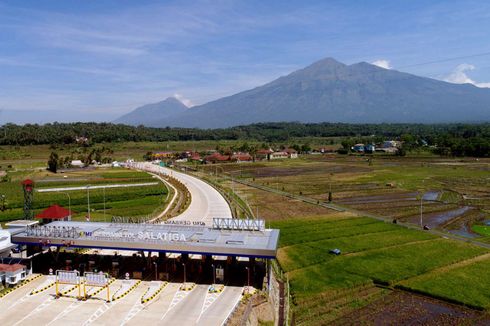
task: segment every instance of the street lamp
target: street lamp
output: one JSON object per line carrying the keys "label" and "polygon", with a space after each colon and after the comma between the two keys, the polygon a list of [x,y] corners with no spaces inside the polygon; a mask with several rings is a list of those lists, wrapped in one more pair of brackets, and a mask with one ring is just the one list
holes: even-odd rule
{"label": "street lamp", "polygon": [[184,283],[183,281],[185,287],[186,281],[186,267],[185,263],[182,263],[182,265],[184,269]]}
{"label": "street lamp", "polygon": [[65,192],[57,191],[66,195],[67,195],[69,203],[69,204],[70,218],[72,214],[71,209],[71,200],[70,196],[68,192]]}
{"label": "street lamp", "polygon": [[104,185],[103,190],[103,205],[104,223],[106,220],[106,206],[105,191],[106,187]]}
{"label": "street lamp", "polygon": [[213,264],[211,265],[213,269],[213,284],[216,284],[216,274],[215,265]]}
{"label": "street lamp", "polygon": [[89,186],[87,186],[87,202],[88,220],[90,220],[90,201],[89,190]]}

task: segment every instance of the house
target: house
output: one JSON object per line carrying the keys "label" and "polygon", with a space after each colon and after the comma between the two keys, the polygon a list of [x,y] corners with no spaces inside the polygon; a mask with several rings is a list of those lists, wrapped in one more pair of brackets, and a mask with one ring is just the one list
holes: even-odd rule
{"label": "house", "polygon": [[368,153],[374,153],[376,150],[376,148],[374,144],[369,144],[365,146],[365,152]]}
{"label": "house", "polygon": [[231,156],[231,160],[238,163],[243,162],[249,162],[253,160],[253,158],[249,153],[245,153],[237,152],[239,153],[235,153]]}
{"label": "house", "polygon": [[355,144],[351,149],[353,151],[359,153],[364,153],[365,149],[365,145],[360,143],[359,144]]}
{"label": "house", "polygon": [[298,158],[298,152],[294,149],[290,149],[292,148],[286,150],[287,154],[288,152],[288,156],[291,160],[292,159]]}
{"label": "house", "polygon": [[82,144],[80,145],[88,144],[89,140],[87,137],[82,136],[78,137],[79,136],[75,137],[75,140],[77,144]]}
{"label": "house", "polygon": [[70,164],[73,167],[78,167],[80,168],[84,167],[84,163],[80,160],[72,160]]}
{"label": "house", "polygon": [[168,159],[174,157],[175,153],[171,151],[165,151],[163,152],[159,152],[153,153],[153,159]]}
{"label": "house", "polygon": [[1,263],[0,266],[0,282],[4,283],[8,286],[14,286],[21,282],[25,280],[27,276],[27,269],[25,265],[19,264],[5,264]]}
{"label": "house", "polygon": [[391,140],[389,141],[384,141],[382,147],[385,148],[398,148],[399,146],[399,142]]}
{"label": "house", "polygon": [[202,160],[201,155],[199,153],[195,152],[191,152],[189,157],[188,158],[189,161],[194,162],[201,162]]}
{"label": "house", "polygon": [[52,205],[40,213],[35,216],[36,218],[41,219],[42,219],[43,223],[48,223],[54,220],[63,221],[70,221],[72,216],[72,211],[69,210],[62,207],[58,205]]}
{"label": "house", "polygon": [[399,145],[400,147],[400,143],[396,141],[391,140],[389,141],[384,141],[381,147],[377,147],[376,150],[378,152],[392,153],[396,153],[398,150]]}
{"label": "house", "polygon": [[223,155],[218,152],[216,152],[212,154],[205,157],[205,161],[207,162],[214,163],[218,163],[229,162],[230,160],[230,156],[228,155]]}
{"label": "house", "polygon": [[271,149],[261,149],[256,152],[256,157],[258,160],[262,160],[265,159],[270,160],[270,156],[274,151]]}
{"label": "house", "polygon": [[284,159],[289,158],[289,153],[286,151],[278,151],[270,154],[270,159]]}

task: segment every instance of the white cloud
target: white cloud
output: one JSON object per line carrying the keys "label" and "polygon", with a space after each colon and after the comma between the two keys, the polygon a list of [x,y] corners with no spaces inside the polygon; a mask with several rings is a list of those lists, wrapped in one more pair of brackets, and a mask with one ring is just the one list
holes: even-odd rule
{"label": "white cloud", "polygon": [[183,95],[177,93],[173,96],[185,105],[190,108],[190,107],[194,106],[193,102],[189,99],[184,97]]}
{"label": "white cloud", "polygon": [[373,62],[372,63],[372,64],[385,69],[392,69],[392,67],[390,63],[390,61],[383,59],[379,59],[381,60],[377,60]]}
{"label": "white cloud", "polygon": [[458,65],[448,76],[444,78],[444,81],[457,84],[472,84],[478,87],[485,88],[490,88],[490,83],[479,83],[470,78],[466,73],[468,71],[474,70],[476,67],[473,65],[465,63]]}

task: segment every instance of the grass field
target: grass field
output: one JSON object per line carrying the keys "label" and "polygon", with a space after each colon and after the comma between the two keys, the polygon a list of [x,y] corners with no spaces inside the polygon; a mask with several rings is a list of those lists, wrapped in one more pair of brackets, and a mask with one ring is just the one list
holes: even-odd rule
{"label": "grass field", "polygon": [[[32,178],[35,182],[35,189],[77,187],[91,185],[145,183],[157,183],[156,185],[122,188],[93,189],[89,191],[90,201],[90,211],[91,219],[95,221],[102,220],[110,220],[112,216],[139,217],[150,215],[163,209],[167,195],[167,188],[147,173],[116,168],[100,168],[96,169],[75,170],[71,172],[54,174],[49,172],[27,171],[9,172],[10,181],[0,183],[0,193],[5,195],[7,199],[7,210],[0,213],[0,221],[4,222],[21,218],[23,214],[23,196],[20,181],[26,178]],[[71,209],[75,212],[73,220],[82,220],[88,215],[87,190],[71,190],[59,192],[34,192],[33,206],[35,214],[56,203],[68,208],[71,203]]]}
{"label": "grass field", "polygon": [[[361,306],[367,304],[380,295],[378,290],[372,289],[375,283],[393,286],[419,277],[423,279],[434,271],[468,261],[489,253],[487,249],[453,240],[441,238],[430,234],[367,218],[351,216],[325,216],[323,217],[293,219],[271,222],[271,226],[282,230],[278,260],[289,279],[295,304],[295,317],[300,324],[315,324],[316,317],[329,318],[337,318],[355,305]],[[487,296],[486,285],[481,287],[481,282],[461,282],[458,286],[465,286],[468,293],[477,292],[481,294],[473,300],[469,294],[463,300],[449,290],[444,296],[439,288],[435,287],[433,292],[430,282],[422,291],[435,296],[482,307],[482,297]],[[485,264],[471,265],[473,278],[477,279],[477,273],[487,273],[489,267]],[[442,273],[433,278],[443,286],[446,274]],[[342,252],[341,256],[330,255],[329,250],[338,247]],[[340,309],[336,308],[334,303],[340,300],[346,304]],[[448,281],[458,277],[448,274]],[[331,307],[327,312],[324,307]]]}

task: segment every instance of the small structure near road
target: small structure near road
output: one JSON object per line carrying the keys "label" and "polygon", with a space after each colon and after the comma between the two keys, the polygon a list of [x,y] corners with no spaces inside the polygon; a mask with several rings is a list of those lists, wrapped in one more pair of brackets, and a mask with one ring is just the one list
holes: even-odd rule
{"label": "small structure near road", "polygon": [[52,220],[61,221],[70,221],[72,216],[72,211],[58,205],[53,205],[36,215],[36,219],[37,218],[42,220],[44,224],[54,221]]}
{"label": "small structure near road", "polygon": [[21,282],[25,280],[27,275],[27,266],[20,264],[5,264],[1,263],[0,266],[0,282],[8,286],[14,286]]}

